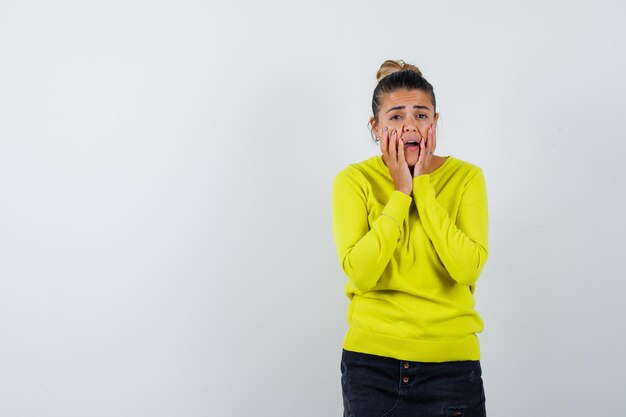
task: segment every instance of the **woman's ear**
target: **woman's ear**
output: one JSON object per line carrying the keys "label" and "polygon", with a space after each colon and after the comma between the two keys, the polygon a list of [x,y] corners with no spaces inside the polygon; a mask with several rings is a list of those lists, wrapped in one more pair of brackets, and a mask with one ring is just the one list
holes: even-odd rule
{"label": "woman's ear", "polygon": [[377,127],[376,119],[373,117],[371,117],[368,123],[368,125],[372,139],[374,142],[378,142],[378,136],[375,131],[375,130]]}
{"label": "woman's ear", "polygon": [[435,123],[435,126],[438,122],[439,116],[439,113],[435,113],[434,119]]}
{"label": "woman's ear", "polygon": [[369,121],[369,123],[370,131],[376,136],[378,136],[378,132],[375,131],[378,129],[378,124],[375,117],[371,117]]}
{"label": "woman's ear", "polygon": [[376,121],[375,117],[371,117],[368,124],[369,124],[370,130],[372,130],[373,131],[376,127]]}

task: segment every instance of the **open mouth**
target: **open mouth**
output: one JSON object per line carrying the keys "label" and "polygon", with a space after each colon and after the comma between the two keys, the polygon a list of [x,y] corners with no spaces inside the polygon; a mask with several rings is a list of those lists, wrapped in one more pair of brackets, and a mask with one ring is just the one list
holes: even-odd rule
{"label": "open mouth", "polygon": [[404,144],[405,148],[419,147],[419,142],[416,140],[407,140],[409,141],[405,141]]}

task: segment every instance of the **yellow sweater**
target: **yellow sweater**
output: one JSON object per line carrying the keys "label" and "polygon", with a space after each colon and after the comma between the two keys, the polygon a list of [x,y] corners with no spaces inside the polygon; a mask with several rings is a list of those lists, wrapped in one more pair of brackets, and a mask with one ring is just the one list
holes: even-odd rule
{"label": "yellow sweater", "polygon": [[351,301],[348,310],[349,330],[342,346],[347,350],[412,361],[437,362],[479,359],[480,351],[476,334],[483,330],[483,321],[474,309],[474,286],[487,259],[488,210],[484,178],[481,170],[472,164],[450,157],[433,173],[414,177],[412,197],[394,190],[392,178],[380,155],[346,168],[336,176],[333,186],[333,229],[340,263],[349,280],[344,290]]}

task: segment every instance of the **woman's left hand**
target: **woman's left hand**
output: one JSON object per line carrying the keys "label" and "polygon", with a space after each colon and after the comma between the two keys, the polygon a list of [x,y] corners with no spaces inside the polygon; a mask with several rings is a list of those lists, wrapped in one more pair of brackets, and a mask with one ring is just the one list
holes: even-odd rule
{"label": "woman's left hand", "polygon": [[418,159],[414,167],[413,174],[414,177],[426,174],[430,174],[435,168],[433,159],[433,155],[436,147],[436,128],[434,123],[428,129],[426,137],[420,141],[420,146]]}

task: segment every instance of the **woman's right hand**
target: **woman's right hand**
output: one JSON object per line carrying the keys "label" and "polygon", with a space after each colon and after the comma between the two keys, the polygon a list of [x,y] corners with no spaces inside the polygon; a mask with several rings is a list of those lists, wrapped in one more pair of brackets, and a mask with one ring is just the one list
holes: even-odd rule
{"label": "woman's right hand", "polygon": [[382,157],[388,169],[393,180],[395,190],[400,191],[410,196],[412,191],[413,179],[408,165],[405,158],[404,151],[404,144],[398,136],[396,129],[391,132],[386,127],[380,131],[380,145],[382,153]]}

